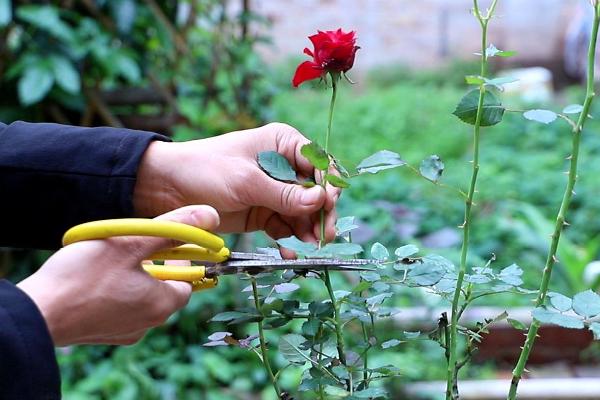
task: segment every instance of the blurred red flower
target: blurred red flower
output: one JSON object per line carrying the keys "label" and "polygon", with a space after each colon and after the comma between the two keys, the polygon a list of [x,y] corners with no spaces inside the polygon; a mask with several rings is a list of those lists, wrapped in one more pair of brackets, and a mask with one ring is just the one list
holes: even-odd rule
{"label": "blurred red flower", "polygon": [[356,44],[356,38],[354,30],[346,33],[340,29],[333,31],[320,31],[315,35],[309,36],[310,41],[313,43],[314,51],[304,48],[304,53],[313,58],[313,61],[305,61],[298,66],[292,81],[293,86],[297,87],[302,83],[306,81],[322,77],[327,73],[344,73],[353,67],[356,52],[359,48]]}

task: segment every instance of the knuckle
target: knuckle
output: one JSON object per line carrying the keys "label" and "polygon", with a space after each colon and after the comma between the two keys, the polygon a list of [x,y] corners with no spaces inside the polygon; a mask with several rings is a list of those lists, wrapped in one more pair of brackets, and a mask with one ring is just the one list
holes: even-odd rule
{"label": "knuckle", "polygon": [[107,239],[107,240],[119,254],[128,257],[133,257],[131,258],[142,260],[145,256],[144,247],[139,239],[135,237],[124,236],[124,237],[113,238]]}
{"label": "knuckle", "polygon": [[293,205],[295,189],[293,185],[286,185],[284,186],[283,186],[280,192],[280,204],[285,208],[289,208]]}
{"label": "knuckle", "polygon": [[155,304],[150,315],[149,320],[149,324],[152,326],[156,326],[163,325],[172,313],[173,309],[167,304],[163,301],[164,302],[159,302]]}

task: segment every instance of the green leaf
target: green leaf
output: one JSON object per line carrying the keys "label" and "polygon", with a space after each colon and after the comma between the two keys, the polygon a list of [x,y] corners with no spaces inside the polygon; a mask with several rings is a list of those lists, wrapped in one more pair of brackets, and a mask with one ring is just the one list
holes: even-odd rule
{"label": "green leaf", "polygon": [[358,391],[354,391],[353,398],[360,399],[374,399],[387,396],[387,392],[384,388],[376,387],[371,387],[373,388],[369,388],[362,390]]}
{"label": "green leaf", "polygon": [[230,321],[247,316],[249,314],[247,313],[235,311],[230,311],[226,312],[218,313],[209,320],[212,322],[226,322]]}
{"label": "green leaf", "polygon": [[21,103],[26,106],[40,101],[51,89],[54,82],[54,78],[51,70],[47,66],[46,64],[36,64],[38,65],[33,65],[26,69],[25,72],[18,82],[18,92]]}
{"label": "green leaf", "polygon": [[468,85],[480,85],[484,83],[485,83],[485,78],[482,77],[478,75],[467,75],[469,76],[465,76],[465,80]]}
{"label": "green leaf", "polygon": [[500,280],[512,286],[519,286],[523,284],[521,277],[523,271],[517,264],[513,264],[503,269],[502,269],[498,277]]}
{"label": "green leaf", "polygon": [[329,166],[329,158],[327,154],[323,148],[315,142],[311,142],[302,146],[301,153],[316,169],[321,170],[327,170]]}
{"label": "green leaf", "polygon": [[559,311],[564,312],[569,311],[572,307],[572,300],[568,297],[556,292],[550,292],[546,295],[550,298],[551,305]]}
{"label": "green leaf", "polygon": [[331,302],[326,302],[314,301],[309,304],[308,308],[310,315],[320,319],[332,317],[334,313],[334,309]]}
{"label": "green leaf", "polygon": [[279,239],[275,241],[281,246],[302,255],[309,255],[314,254],[317,250],[317,246],[312,243],[303,242],[295,236],[290,236],[290,237]]}
{"label": "green leaf", "polygon": [[[486,90],[483,101],[482,114],[480,124],[482,126],[491,126],[501,122],[505,109],[495,95],[489,91]],[[468,92],[461,100],[454,111],[453,114],[466,123],[473,125],[476,123],[477,112],[480,92],[477,88]]]}
{"label": "green leaf", "polygon": [[308,337],[315,337],[317,334],[322,322],[316,319],[308,319],[302,326],[301,331],[302,329],[302,334]]}
{"label": "green leaf", "polygon": [[355,217],[353,216],[349,216],[347,217],[339,218],[336,222],[336,234],[337,236],[341,236],[353,230],[358,228],[359,226],[354,223]]}
{"label": "green leaf", "polygon": [[11,22],[12,18],[12,13],[11,0],[0,0],[0,27],[3,27],[7,25]]}
{"label": "green leaf", "polygon": [[409,339],[417,339],[419,336],[420,338],[421,332],[419,331],[413,331],[415,332],[408,331],[404,331],[403,333],[406,338]]}
{"label": "green leaf", "polygon": [[535,109],[526,111],[523,115],[526,119],[546,124],[550,124],[557,119],[557,115],[554,111],[539,109]]}
{"label": "green leaf", "polygon": [[436,155],[432,155],[425,159],[421,162],[419,170],[422,176],[436,183],[441,177],[445,167],[440,157]]}
{"label": "green leaf", "polygon": [[331,369],[332,371],[338,378],[343,379],[348,379],[350,375],[349,374],[348,370],[345,366],[341,365],[337,365],[339,366],[336,366]]}
{"label": "green leaf", "polygon": [[366,304],[371,307],[373,307],[379,305],[385,301],[388,298],[392,297],[392,293],[387,292],[389,293],[384,293],[376,295],[366,299]]}
{"label": "green leaf", "polygon": [[596,322],[592,322],[589,327],[589,330],[592,331],[594,338],[594,340],[600,340],[600,323]]}
{"label": "green leaf", "polygon": [[413,264],[413,268],[409,270],[407,276],[411,284],[418,286],[430,286],[434,285],[440,281],[452,264],[447,260],[442,257],[433,255],[430,255],[421,259],[420,262]]}
{"label": "green leaf", "polygon": [[342,188],[346,188],[350,187],[350,185],[347,181],[340,177],[335,175],[330,174],[326,174],[325,176],[325,180],[333,186],[335,187]]}
{"label": "green leaf", "polygon": [[51,66],[56,83],[65,91],[72,94],[76,94],[80,92],[81,88],[80,77],[78,72],[70,61],[64,57],[54,56],[50,58]]}
{"label": "green leaf", "polygon": [[406,162],[401,159],[399,154],[386,150],[382,150],[366,158],[360,162],[356,168],[358,173],[361,174],[368,173],[375,174],[381,171],[406,165]]}
{"label": "green leaf", "polygon": [[316,185],[315,181],[311,178],[306,178],[308,179],[303,180],[300,182],[299,183],[305,188],[311,188],[315,186],[317,186]]}
{"label": "green leaf", "polygon": [[275,179],[283,181],[289,181],[296,182],[296,173],[291,166],[286,158],[282,155],[275,151],[267,151],[265,152],[260,152],[257,159],[260,167],[270,176]]}
{"label": "green leaf", "polygon": [[344,389],[335,386],[327,385],[324,390],[325,393],[330,396],[339,397],[345,397],[349,396],[350,393]]}
{"label": "green leaf", "polygon": [[381,343],[381,348],[384,349],[394,347],[404,342],[396,339],[392,339]]}
{"label": "green leaf", "polygon": [[527,330],[527,326],[525,324],[520,321],[514,319],[508,318],[507,317],[507,322],[515,329],[525,331],[523,330]]}
{"label": "green leaf", "polygon": [[141,72],[139,67],[134,58],[125,52],[124,51],[113,54],[111,58],[111,62],[114,66],[120,75],[127,79],[129,82],[134,83],[138,82],[141,78]]}
{"label": "green leaf", "polygon": [[360,253],[364,250],[360,245],[353,243],[329,243],[317,251],[313,253],[314,256],[319,257],[325,257],[348,256],[352,256]]}
{"label": "green leaf", "polygon": [[395,250],[395,254],[399,259],[403,259],[411,256],[417,253],[418,253],[419,249],[417,246],[411,244],[409,245],[401,246]]}
{"label": "green leaf", "polygon": [[373,271],[364,271],[366,272],[361,272],[360,275],[362,279],[368,282],[373,282],[377,281],[381,279],[381,276],[377,273]]}
{"label": "green leaf", "polygon": [[17,8],[16,13],[17,17],[26,22],[39,29],[49,33],[56,38],[68,42],[75,37],[75,35],[71,28],[64,22],[60,18],[59,13],[57,8],[53,6],[41,5],[22,5]]}
{"label": "green leaf", "polygon": [[539,307],[533,310],[532,315],[535,319],[542,323],[548,323],[557,325],[563,327],[573,329],[580,329],[584,328],[584,323],[579,319],[575,317],[558,313],[547,309],[543,307]]}
{"label": "green leaf", "polygon": [[565,107],[562,112],[565,114],[578,114],[582,112],[583,110],[583,106],[579,104],[570,104]]}
{"label": "green leaf", "polygon": [[498,89],[502,91],[503,85],[515,82],[519,81],[518,80],[518,79],[510,77],[497,77],[499,78],[489,79],[485,79],[485,84],[491,86],[498,88]]}
{"label": "green leaf", "polygon": [[305,350],[300,347],[307,341],[303,336],[296,334],[288,334],[281,337],[279,341],[279,352],[285,359],[291,363],[296,364],[304,364],[308,361],[310,361],[309,350]]}
{"label": "green leaf", "polygon": [[389,253],[387,249],[381,243],[377,242],[371,247],[371,257],[379,261],[384,261],[388,259],[389,257]]}
{"label": "green leaf", "polygon": [[372,282],[370,282],[365,280],[360,282],[351,290],[354,292],[361,292],[368,289],[372,286]]}
{"label": "green leaf", "polygon": [[340,173],[340,175],[346,178],[350,178],[350,174],[346,168],[342,165],[340,161],[335,158],[331,157],[333,158],[333,165],[336,170]]}
{"label": "green leaf", "polygon": [[299,309],[300,305],[299,301],[297,300],[284,300],[282,306],[281,314],[282,313],[286,315],[292,315]]}
{"label": "green leaf", "polygon": [[289,293],[297,290],[301,287],[300,286],[294,283],[289,282],[286,282],[275,285],[273,287],[276,293],[282,294],[283,293]]}
{"label": "green leaf", "polygon": [[499,50],[495,45],[491,44],[490,44],[486,50],[486,52],[485,50],[486,58],[495,57],[493,56],[506,57],[511,57],[517,54],[517,52],[515,51],[507,51]]}
{"label": "green leaf", "polygon": [[600,314],[600,296],[596,293],[590,290],[589,290],[576,294],[573,298],[573,302],[572,306],[574,311],[578,314],[584,317],[588,318],[593,317]]}

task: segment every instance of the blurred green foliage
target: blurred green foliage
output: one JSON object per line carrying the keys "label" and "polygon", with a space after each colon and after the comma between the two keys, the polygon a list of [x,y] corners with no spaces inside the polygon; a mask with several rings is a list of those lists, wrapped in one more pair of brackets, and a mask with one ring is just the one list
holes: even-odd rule
{"label": "blurred green foliage", "polygon": [[[242,27],[249,22],[264,24],[262,18],[246,11],[233,15],[226,13],[223,0],[191,2],[200,21],[185,29],[186,21],[177,21],[175,2],[116,0],[72,3],[72,7],[59,7],[63,2],[32,4],[14,2],[14,12],[6,13],[5,2],[0,0],[0,70],[1,80],[0,119],[6,122],[19,118],[45,120],[56,117],[56,105],[67,122],[80,123],[91,103],[87,90],[106,90],[157,85],[174,96],[159,113],[175,112],[182,117],[173,132],[179,141],[256,125],[269,119],[289,123],[319,142],[323,138],[329,94],[322,88],[292,90],[288,88],[293,66],[269,74],[254,52],[255,45],[267,39],[251,35]],[[212,315],[247,303],[247,294],[241,293],[242,282],[225,278],[217,289],[194,295],[189,305],[137,345],[124,347],[80,346],[58,350],[65,399],[227,399],[274,398],[265,373],[253,353],[239,348],[205,348],[200,346],[217,326],[205,324]],[[570,140],[568,127],[560,123],[544,126],[524,120],[521,115],[509,114],[502,125],[483,131],[480,182],[472,240],[471,265],[481,265],[495,253],[494,267],[518,262],[525,271],[525,287],[537,287],[548,239],[546,235],[566,178],[562,174]],[[345,165],[353,166],[366,156],[384,148],[397,152],[413,166],[431,154],[438,154],[447,165],[441,182],[465,190],[469,168],[470,129],[450,114],[466,90],[462,78],[476,69],[469,63],[456,63],[441,71],[415,73],[401,67],[375,71],[354,87],[341,87],[332,140],[332,151]],[[377,240],[392,248],[412,242],[456,261],[459,243],[454,240],[462,223],[463,203],[455,191],[419,180],[406,168],[357,179],[341,198],[339,215],[356,215],[361,221],[362,240],[366,245]],[[591,120],[583,137],[580,178],[559,266],[551,287],[570,295],[586,287],[581,276],[584,265],[597,257],[600,226],[600,164],[596,160],[600,151],[599,121]],[[373,353],[373,365],[395,364],[404,374],[393,386],[408,380],[444,378],[441,349],[431,341]],[[17,252],[3,260],[15,281],[39,265],[44,258],[35,253]],[[437,305],[426,293],[402,291],[397,297],[396,306]],[[133,105],[113,108],[114,115],[155,113],[155,107]],[[553,108],[558,110],[582,97],[580,88],[569,88]],[[309,302],[321,288],[306,281],[297,295]],[[505,306],[526,304],[527,297],[492,298],[491,302]],[[468,376],[493,376],[493,365],[465,370]],[[284,388],[293,388],[301,378],[286,370],[281,381]],[[379,339],[391,338],[396,327],[379,324]],[[253,333],[251,327],[237,326],[236,337]],[[280,356],[271,352],[275,367],[286,365]],[[268,331],[274,348],[281,331]],[[345,287],[343,277],[336,275],[334,286]],[[177,37],[168,26],[184,29]],[[258,236],[255,243],[267,243],[265,238]],[[166,21],[151,6],[157,5]],[[591,114],[600,115],[598,105]],[[274,94],[272,109],[267,105]]]}

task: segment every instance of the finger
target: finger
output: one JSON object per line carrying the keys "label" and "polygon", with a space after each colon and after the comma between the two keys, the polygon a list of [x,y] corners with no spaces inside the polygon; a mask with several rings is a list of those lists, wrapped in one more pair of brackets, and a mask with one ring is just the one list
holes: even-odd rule
{"label": "finger", "polygon": [[341,189],[328,184],[327,186],[326,193],[327,193],[325,202],[324,207],[326,211],[330,211],[334,209],[342,191]]}
{"label": "finger", "polygon": [[[328,183],[327,182],[326,189],[327,194],[325,202],[324,207],[328,212],[334,208],[337,201],[342,191],[342,189],[334,186]],[[335,176],[342,177],[338,170],[334,166],[330,166],[328,173]]]}
{"label": "finger", "polygon": [[313,230],[314,223],[310,214],[307,216],[289,218],[288,223],[293,227],[294,235],[304,242],[317,243],[318,237],[314,235]]}
{"label": "finger", "polygon": [[278,239],[288,237],[293,235],[292,229],[282,218],[279,214],[273,213],[271,217],[267,219],[264,228],[265,232],[273,239]]}
{"label": "finger", "polygon": [[[134,258],[138,263],[142,260],[146,259],[149,255],[159,250],[180,245],[180,242],[169,238],[134,236],[111,238],[108,241],[114,244],[122,252],[124,257]],[[216,211],[212,207],[205,205],[195,205],[183,207],[155,218],[156,220],[160,220],[178,222],[194,226],[208,230],[213,230],[219,225],[219,217]]]}
{"label": "finger", "polygon": [[[335,238],[335,224],[337,217],[335,210],[333,210],[325,213],[325,242],[332,242]],[[318,238],[322,237],[321,236],[320,229],[321,224],[320,219],[320,215],[314,218],[313,231],[314,235]]]}
{"label": "finger", "polygon": [[154,292],[153,297],[157,302],[154,312],[154,317],[150,319],[149,325],[152,327],[162,325],[173,313],[186,306],[191,296],[192,290],[192,286],[189,282],[166,280],[168,281],[160,281],[156,281],[156,287],[152,289]]}
{"label": "finger", "polygon": [[100,338],[96,340],[86,341],[86,343],[93,344],[107,344],[123,346],[130,346],[142,340],[148,331],[149,330],[145,329],[140,331],[131,333],[124,335],[118,335],[104,338]]}
{"label": "finger", "polygon": [[266,175],[261,173],[259,179],[261,179],[259,186],[261,189],[256,191],[254,197],[254,206],[261,206],[266,207],[276,212],[286,216],[297,216],[310,214],[320,209],[325,204],[326,198],[326,191],[318,185],[311,188],[306,188],[300,185],[286,183],[278,181]]}
{"label": "finger", "polygon": [[278,152],[286,157],[290,163],[299,174],[305,176],[314,176],[314,168],[306,158],[301,153],[301,148],[306,144],[310,143],[310,141],[296,129],[286,124],[280,123],[273,123],[268,125],[269,128],[274,130],[275,134],[276,146]]}

